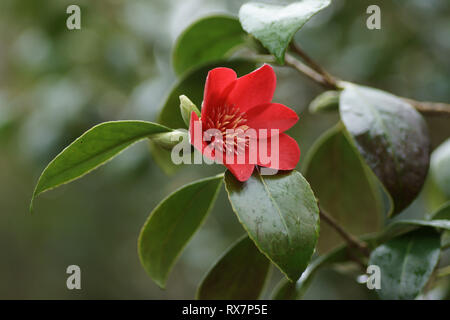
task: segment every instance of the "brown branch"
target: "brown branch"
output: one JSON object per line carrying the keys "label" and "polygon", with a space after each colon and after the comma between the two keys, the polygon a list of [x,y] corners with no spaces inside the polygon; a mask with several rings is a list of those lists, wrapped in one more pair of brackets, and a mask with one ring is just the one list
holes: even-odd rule
{"label": "brown branch", "polygon": [[[291,51],[300,57],[305,63],[303,63],[289,53],[286,53],[285,58],[285,63],[308,77],[328,90],[338,90],[343,88],[343,82],[326,71],[300,48],[292,42],[290,46]],[[450,104],[438,102],[422,102],[407,98],[399,97],[410,104],[418,111],[426,115],[445,116],[450,116]]]}
{"label": "brown branch", "polygon": [[338,81],[335,77],[330,74],[325,70],[317,63],[310,57],[299,47],[293,42],[291,42],[290,47],[292,51],[296,54],[301,57],[302,60],[314,70],[321,75],[329,87],[336,88],[338,88]]}
{"label": "brown branch", "polygon": [[313,69],[306,65],[296,58],[288,53],[286,53],[285,56],[285,64],[295,69],[301,73],[305,75],[317,83],[321,85],[326,89],[330,90],[330,89],[334,90],[338,89],[337,85],[333,83],[331,83],[322,75]]}
{"label": "brown branch", "polygon": [[369,256],[370,253],[368,249],[367,244],[361,241],[351,234],[344,230],[334,218],[323,210],[323,209],[319,207],[320,218],[322,219],[330,225],[348,244],[349,246],[357,249],[361,252],[362,252],[364,256]]}
{"label": "brown branch", "polygon": [[401,98],[405,101],[409,103],[418,111],[422,113],[427,115],[444,116],[450,116],[450,104],[443,103],[439,102],[427,102],[417,101],[412,99],[406,98]]}

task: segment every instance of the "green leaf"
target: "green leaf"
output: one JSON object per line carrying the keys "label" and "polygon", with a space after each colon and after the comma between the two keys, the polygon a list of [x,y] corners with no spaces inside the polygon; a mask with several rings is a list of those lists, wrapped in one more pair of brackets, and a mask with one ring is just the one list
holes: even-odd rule
{"label": "green leaf", "polygon": [[445,230],[450,230],[450,220],[442,219],[435,219],[430,221],[426,220],[410,219],[406,219],[404,220],[398,220],[387,227],[390,228],[394,228],[395,226],[408,225],[417,226],[432,227]]}
{"label": "green leaf", "polygon": [[431,175],[434,180],[441,191],[445,194],[448,199],[450,198],[450,137],[445,142],[440,145],[433,153],[431,159],[431,163],[430,167]]}
{"label": "green leaf", "polygon": [[398,213],[409,205],[416,197],[423,185],[427,174],[429,163],[430,144],[427,127],[423,118],[410,104],[391,94],[371,88],[348,84],[342,93],[340,99],[340,112],[341,118],[360,153],[394,200],[394,208],[393,213]]}
{"label": "green leaf", "polygon": [[226,300],[255,300],[259,298],[263,290],[270,268],[270,261],[263,255],[259,251],[252,241],[246,236],[245,236],[232,245],[216,263],[206,276],[201,283],[197,292],[197,299]]}
{"label": "green leaf", "polygon": [[[430,210],[437,210],[444,203],[448,200],[450,200],[443,192],[441,188],[437,184],[433,176],[432,171],[427,177],[424,188],[423,192],[424,196],[423,196],[426,206]],[[432,152],[431,159],[434,157]],[[431,168],[431,162],[430,165]]]}
{"label": "green leaf", "polygon": [[77,179],[103,164],[134,143],[155,134],[172,131],[170,129],[158,124],[142,121],[113,121],[99,124],[87,131],[66,148],[50,162],[41,175],[34,191],[30,207],[32,209],[33,201],[40,193]]}
{"label": "green leaf", "polygon": [[398,223],[403,222],[401,223],[415,224],[421,226],[426,226],[444,230],[450,230],[450,221],[448,217],[446,218],[438,219],[436,218],[430,221],[416,220],[411,219],[411,220],[403,220],[398,221]]}
{"label": "green leaf", "polygon": [[395,221],[387,226],[383,232],[378,236],[377,242],[382,243],[396,236],[418,229],[425,227],[429,227],[444,230],[450,230],[450,220],[444,220],[446,219],[438,220],[424,220],[408,219],[403,220],[399,220]]}
{"label": "green leaf", "polygon": [[431,215],[432,219],[435,220],[450,220],[450,201],[448,201],[443,205]]}
{"label": "green leaf", "polygon": [[286,50],[294,35],[311,17],[329,5],[332,0],[303,0],[285,6],[262,3],[246,3],[240,8],[239,15],[239,19],[244,30],[252,35],[262,43],[265,48],[277,58],[278,62],[284,63],[284,57]]}
{"label": "green leaf", "polygon": [[309,111],[314,114],[315,113],[327,112],[332,111],[338,111],[339,107],[339,101],[340,93],[341,92],[332,90],[330,91],[326,91],[317,96],[310,104],[309,107]]}
{"label": "green leaf", "polygon": [[186,74],[175,84],[163,105],[157,122],[171,128],[185,128],[186,126],[181,115],[179,107],[179,96],[183,94],[189,96],[189,98],[197,107],[202,105],[204,87],[207,75],[210,70],[217,67],[226,67],[234,69],[239,75],[247,74],[254,70],[255,66],[255,62],[243,59],[235,59],[237,60],[223,61],[203,66]]}
{"label": "green leaf", "polygon": [[424,228],[406,234],[391,240],[377,247],[371,254],[369,264],[379,266],[381,273],[381,289],[377,290],[379,296],[383,299],[414,299],[421,291],[430,277],[438,262],[440,253],[440,234],[431,228]]}
{"label": "green leaf", "polygon": [[427,207],[431,210],[438,210],[446,201],[450,200],[450,138],[449,138],[432,152],[430,163],[430,173],[427,178],[424,189],[424,197]]}
{"label": "green leaf", "polygon": [[296,281],[309,263],[317,241],[319,229],[319,218],[317,202],[307,181],[297,171],[283,172],[270,176],[263,176],[256,170],[247,182],[239,182],[228,170],[225,175],[226,188],[232,207],[240,222],[259,249],[263,253],[292,281]]}
{"label": "green leaf", "polygon": [[309,287],[316,273],[322,268],[336,263],[348,261],[349,258],[347,245],[343,245],[324,255],[319,256],[310,263],[300,278],[297,282],[291,282],[286,279],[282,279],[276,287],[272,295],[272,300],[292,300],[301,299]]}
{"label": "green leaf", "polygon": [[173,193],[163,200],[152,212],[143,227],[140,234],[138,244],[138,251],[142,265],[149,275],[159,286],[164,287],[169,273],[181,251],[202,223],[215,202],[222,180],[223,175],[219,175],[214,177],[206,178],[184,186]]}
{"label": "green leaf", "polygon": [[[320,202],[320,206],[331,215],[349,232],[356,235],[374,232],[380,229],[382,218],[382,211],[380,195],[373,178],[367,167],[362,161],[358,153],[343,132],[343,124],[339,124],[321,136],[309,152],[305,164],[305,175]],[[328,225],[322,223],[318,246],[319,251],[323,253],[342,243],[342,238]]]}
{"label": "green leaf", "polygon": [[[446,220],[450,221],[450,201],[448,201],[434,213],[432,215],[432,219],[435,220]],[[446,248],[450,247],[450,231],[448,230],[447,230],[442,233],[441,240],[441,248]]]}
{"label": "green leaf", "polygon": [[396,236],[415,230],[422,228],[433,228],[438,229],[438,231],[442,232],[441,247],[444,248],[448,245],[447,238],[450,233],[450,202],[449,202],[443,206],[431,215],[431,220],[408,219],[396,220],[389,224],[377,238],[377,243],[382,243]]}
{"label": "green leaf", "polygon": [[173,64],[176,74],[180,75],[189,70],[201,65],[226,58],[234,49],[245,42],[246,34],[243,30],[238,20],[232,17],[219,15],[207,17],[199,20],[190,25],[178,38],[173,51]]}
{"label": "green leaf", "polygon": [[441,247],[442,249],[446,249],[450,247],[450,231],[445,231],[441,236]]}

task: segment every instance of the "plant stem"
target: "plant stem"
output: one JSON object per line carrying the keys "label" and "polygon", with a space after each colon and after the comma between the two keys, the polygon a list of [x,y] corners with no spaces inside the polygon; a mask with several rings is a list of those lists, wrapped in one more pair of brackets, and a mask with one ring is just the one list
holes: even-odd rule
{"label": "plant stem", "polygon": [[290,46],[291,50],[299,56],[301,57],[301,59],[315,71],[319,74],[321,75],[325,82],[329,87],[337,89],[338,87],[338,80],[333,76],[326,71],[317,63],[310,57],[299,47],[293,42],[291,42]]}
{"label": "plant stem", "polygon": [[315,70],[303,63],[287,52],[285,55],[285,64],[295,69],[321,85],[326,89],[331,90],[329,89],[335,90],[339,89],[335,83],[330,83],[327,78],[326,78]]}
{"label": "plant stem", "polygon": [[334,218],[323,210],[323,209],[319,207],[320,218],[322,219],[330,225],[349,245],[350,246],[357,249],[361,252],[362,252],[364,256],[369,256],[370,253],[368,249],[367,244],[361,241],[351,234],[344,230]]}
{"label": "plant stem", "polygon": [[450,104],[438,102],[428,102],[418,101],[406,98],[403,98],[403,100],[409,103],[418,111],[424,114],[430,115],[443,116],[450,116]]}
{"label": "plant stem", "polygon": [[[327,72],[316,62],[303,51],[303,50],[293,43],[290,46],[292,52],[299,56],[305,63],[303,63],[292,55],[287,52],[285,56],[285,63],[299,72],[305,75],[328,90],[338,90],[344,87],[343,82]],[[427,115],[446,116],[450,116],[450,104],[438,102],[424,102],[402,97],[399,97],[410,104],[418,111]]]}

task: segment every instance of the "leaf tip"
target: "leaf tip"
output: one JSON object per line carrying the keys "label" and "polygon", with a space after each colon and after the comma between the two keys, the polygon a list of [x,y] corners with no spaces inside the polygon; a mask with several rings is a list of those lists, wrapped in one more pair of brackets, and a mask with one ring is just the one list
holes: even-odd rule
{"label": "leaf tip", "polygon": [[33,196],[30,202],[29,207],[29,213],[32,214],[33,214],[33,208],[34,210],[33,206],[34,196]]}
{"label": "leaf tip", "polygon": [[36,198],[41,192],[38,191],[39,183],[39,181],[35,188],[31,197],[30,203],[29,206],[29,213],[32,214],[33,214],[34,210],[34,202]]}

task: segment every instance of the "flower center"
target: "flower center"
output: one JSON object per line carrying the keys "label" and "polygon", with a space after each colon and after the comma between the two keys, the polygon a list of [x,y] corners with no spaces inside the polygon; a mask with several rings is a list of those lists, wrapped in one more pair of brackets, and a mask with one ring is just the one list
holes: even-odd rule
{"label": "flower center", "polygon": [[241,112],[237,107],[227,105],[222,108],[217,108],[213,109],[209,116],[205,116],[203,124],[205,126],[205,130],[214,129],[221,131],[221,139],[214,137],[211,138],[211,144],[213,144],[214,148],[220,151],[234,152],[236,155],[244,151],[246,146],[248,146],[248,141],[244,135],[245,131],[250,128],[246,125],[247,120],[245,112]]}

